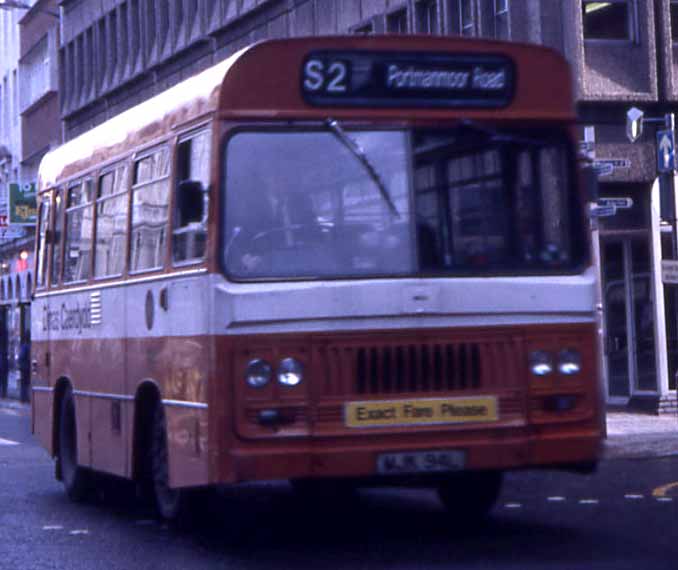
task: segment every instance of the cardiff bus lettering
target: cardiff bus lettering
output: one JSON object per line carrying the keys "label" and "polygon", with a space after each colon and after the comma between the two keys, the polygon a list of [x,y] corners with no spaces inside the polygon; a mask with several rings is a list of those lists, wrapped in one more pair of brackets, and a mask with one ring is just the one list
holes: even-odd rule
{"label": "cardiff bus lettering", "polygon": [[51,310],[46,306],[43,307],[43,316],[42,321],[43,327],[43,331],[65,331],[76,330],[79,334],[84,329],[91,328],[91,311],[89,305],[81,306],[76,302],[75,307],[69,307],[65,302],[57,309]]}

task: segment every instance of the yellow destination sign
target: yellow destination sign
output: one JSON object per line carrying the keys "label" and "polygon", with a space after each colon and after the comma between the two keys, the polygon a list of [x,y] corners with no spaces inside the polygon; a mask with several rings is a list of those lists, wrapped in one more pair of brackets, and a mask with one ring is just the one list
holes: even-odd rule
{"label": "yellow destination sign", "polygon": [[426,399],[379,401],[350,402],[345,405],[345,424],[350,428],[409,425],[425,425],[496,421],[498,417],[497,400],[495,396],[479,397],[439,399]]}

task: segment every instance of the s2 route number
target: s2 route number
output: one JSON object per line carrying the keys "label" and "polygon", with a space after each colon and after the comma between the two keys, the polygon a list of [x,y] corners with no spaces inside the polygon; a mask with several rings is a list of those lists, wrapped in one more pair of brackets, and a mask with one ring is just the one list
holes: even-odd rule
{"label": "s2 route number", "polygon": [[303,86],[306,91],[317,93],[336,94],[342,94],[348,92],[348,67],[346,62],[340,61],[325,62],[319,59],[312,58],[308,60],[304,66],[304,75]]}

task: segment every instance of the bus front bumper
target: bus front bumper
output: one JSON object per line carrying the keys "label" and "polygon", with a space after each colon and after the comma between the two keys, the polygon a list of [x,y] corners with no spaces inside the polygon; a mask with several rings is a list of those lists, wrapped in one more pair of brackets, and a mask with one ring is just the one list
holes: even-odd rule
{"label": "bus front bumper", "polygon": [[464,470],[505,470],[543,467],[579,470],[582,465],[595,465],[600,458],[602,433],[598,429],[590,428],[570,431],[554,430],[538,433],[523,433],[499,432],[492,437],[475,438],[463,437],[411,437],[394,439],[386,436],[340,440],[310,440],[293,442],[280,442],[276,445],[260,443],[234,449],[226,463],[231,469],[223,469],[215,483],[225,483],[304,478],[363,478],[378,475],[379,457],[385,454],[408,454],[422,452],[450,451],[461,452],[462,462],[458,467]]}

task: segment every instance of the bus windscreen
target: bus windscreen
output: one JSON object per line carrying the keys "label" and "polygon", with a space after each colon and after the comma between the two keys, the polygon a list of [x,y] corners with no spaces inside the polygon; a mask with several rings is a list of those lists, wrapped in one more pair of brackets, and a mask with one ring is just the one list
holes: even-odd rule
{"label": "bus windscreen", "polygon": [[552,132],[493,130],[463,126],[451,129],[342,130],[340,137],[333,129],[310,131],[242,131],[233,135],[225,146],[225,230],[223,248],[223,262],[227,275],[237,280],[333,279],[380,276],[473,275],[568,273],[580,268],[585,256],[581,220],[570,215],[577,203],[570,175],[573,161],[564,138]]}

